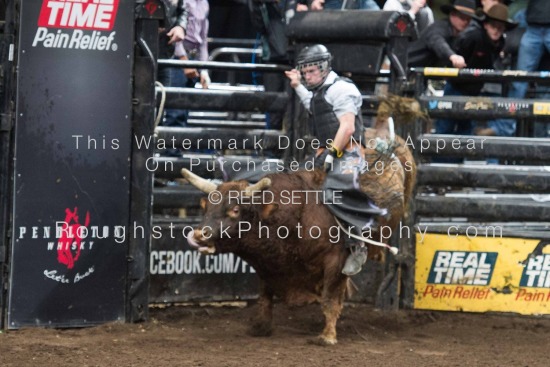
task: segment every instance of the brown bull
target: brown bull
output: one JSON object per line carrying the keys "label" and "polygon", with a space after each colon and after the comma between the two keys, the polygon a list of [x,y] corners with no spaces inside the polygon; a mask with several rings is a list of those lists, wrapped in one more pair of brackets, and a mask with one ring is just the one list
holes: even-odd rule
{"label": "brown bull", "polygon": [[[289,305],[302,305],[320,301],[326,320],[325,327],[318,341],[323,344],[336,344],[336,322],[342,309],[348,278],[340,273],[347,255],[342,238],[336,239],[337,228],[335,220],[326,207],[317,203],[317,196],[304,190],[318,190],[324,180],[324,172],[320,171],[268,175],[253,186],[244,181],[239,181],[223,183],[217,187],[184,170],[184,176],[203,191],[211,192],[210,200],[203,200],[205,214],[202,222],[194,231],[190,243],[205,252],[233,252],[253,266],[261,281],[258,316],[251,330],[254,335],[267,335],[271,333],[273,297],[277,296]],[[218,199],[211,196],[219,191],[222,202],[214,204]],[[293,195],[291,200],[284,199]]]}
{"label": "brown bull", "polygon": [[[252,335],[271,335],[273,299],[275,295],[289,305],[300,305],[316,302],[320,302],[325,318],[325,326],[322,333],[313,341],[320,345],[336,344],[336,323],[342,310],[349,278],[341,273],[348,251],[344,245],[345,235],[339,228],[335,219],[324,204],[321,189],[325,176],[323,171],[301,171],[290,173],[269,174],[252,186],[244,180],[223,183],[218,186],[183,169],[182,174],[190,183],[209,194],[208,200],[203,199],[201,204],[205,210],[203,220],[188,237],[189,242],[203,252],[233,252],[253,266],[260,278],[259,313],[251,329]],[[365,154],[367,161],[374,164],[383,161],[382,170],[372,169],[360,178],[361,188],[371,197],[377,206],[388,209],[388,215],[377,219],[377,224],[395,227],[404,215],[406,198],[410,198],[416,173],[416,167],[407,147],[403,145],[397,148],[398,157],[385,156],[374,150],[367,148]],[[367,131],[365,137],[383,137],[382,129]]]}

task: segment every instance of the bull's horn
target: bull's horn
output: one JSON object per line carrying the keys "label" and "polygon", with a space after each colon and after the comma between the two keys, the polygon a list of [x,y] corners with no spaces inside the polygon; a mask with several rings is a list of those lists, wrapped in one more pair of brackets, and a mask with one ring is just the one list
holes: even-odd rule
{"label": "bull's horn", "polygon": [[181,171],[182,176],[187,179],[190,183],[201,191],[207,193],[209,193],[217,189],[217,185],[199,176],[184,168]]}
{"label": "bull's horn", "polygon": [[256,183],[257,184],[249,185],[245,190],[246,194],[251,196],[253,192],[262,190],[270,187],[272,182],[270,178],[265,177]]}

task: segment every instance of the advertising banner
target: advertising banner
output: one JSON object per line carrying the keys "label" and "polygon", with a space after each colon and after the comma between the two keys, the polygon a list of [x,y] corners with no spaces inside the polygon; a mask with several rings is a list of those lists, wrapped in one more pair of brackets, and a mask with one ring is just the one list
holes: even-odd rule
{"label": "advertising banner", "polygon": [[497,237],[435,234],[417,235],[415,287],[415,308],[421,309],[474,312],[512,312],[522,314],[550,314],[550,240]]}
{"label": "advertising banner", "polygon": [[13,224],[10,264],[10,287],[8,301],[8,328],[16,328],[29,325],[78,326],[124,319],[126,260],[128,238],[130,173],[133,37],[134,2],[121,0],[87,0],[75,1],[53,0],[22,0],[20,11],[20,29],[17,50],[18,74],[17,82]]}
{"label": "advertising banner", "polygon": [[[158,222],[152,227],[153,237],[149,266],[150,276],[150,301],[154,303],[200,301],[230,301],[251,299],[257,297],[258,287],[258,280],[254,270],[248,263],[232,253],[202,254],[194,248],[189,245],[186,238],[187,234],[197,222]],[[177,247],[173,245],[178,242]]]}

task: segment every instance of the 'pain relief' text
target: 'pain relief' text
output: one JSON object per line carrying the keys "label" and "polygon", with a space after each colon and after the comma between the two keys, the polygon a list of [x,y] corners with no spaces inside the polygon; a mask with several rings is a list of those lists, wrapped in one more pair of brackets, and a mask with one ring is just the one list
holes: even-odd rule
{"label": "'pain relief' text", "polygon": [[428,279],[428,283],[435,284],[451,284],[474,285],[489,285],[491,278],[498,254],[495,252],[477,252],[455,251],[436,251],[433,260]]}
{"label": "'pain relief' text", "polygon": [[82,50],[111,50],[116,51],[117,47],[115,43],[113,43],[116,32],[112,32],[108,35],[102,35],[102,32],[96,31],[70,30],[66,31],[59,30],[55,31],[49,31],[47,28],[39,27],[33,40],[32,47],[36,47],[40,45],[46,48],[77,49]]}
{"label": "'pain relief' text", "polygon": [[475,300],[483,300],[487,299],[490,293],[490,289],[481,287],[466,287],[462,286],[450,287],[441,286],[427,285],[425,289],[421,293],[423,298],[442,299],[459,299],[466,300],[464,299]]}

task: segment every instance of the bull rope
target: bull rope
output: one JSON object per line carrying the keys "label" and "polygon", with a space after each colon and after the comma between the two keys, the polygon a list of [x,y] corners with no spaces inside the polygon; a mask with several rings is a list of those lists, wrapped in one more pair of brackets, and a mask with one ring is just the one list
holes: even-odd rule
{"label": "bull rope", "polygon": [[363,236],[356,235],[346,230],[346,229],[343,225],[338,219],[337,217],[334,217],[338,225],[344,232],[346,234],[350,237],[358,240],[364,242],[368,243],[372,245],[387,248],[393,255],[397,255],[399,250],[397,248],[384,243],[372,240]]}

